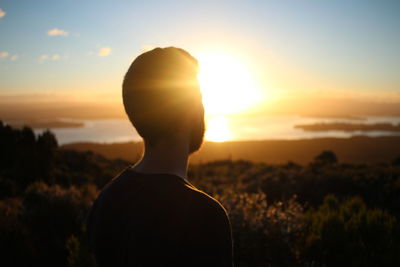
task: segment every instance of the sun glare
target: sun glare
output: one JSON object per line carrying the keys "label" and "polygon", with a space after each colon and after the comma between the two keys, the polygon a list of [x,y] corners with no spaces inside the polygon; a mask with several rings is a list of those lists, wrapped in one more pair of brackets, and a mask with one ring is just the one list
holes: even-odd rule
{"label": "sun glare", "polygon": [[223,142],[232,139],[232,134],[227,120],[228,115],[240,113],[254,106],[261,99],[261,91],[257,86],[249,70],[240,60],[225,53],[204,53],[197,56],[200,66],[200,71],[198,76],[202,93],[205,111],[208,116],[207,121],[207,129],[205,137],[207,140],[215,142]]}
{"label": "sun glare", "polygon": [[208,140],[214,142],[223,142],[231,139],[231,131],[230,131],[227,118],[223,116],[214,116],[216,117],[211,117],[207,119],[207,129],[205,137]]}
{"label": "sun glare", "polygon": [[198,76],[201,88],[206,113],[213,115],[224,115],[238,113],[253,106],[260,98],[260,91],[247,68],[237,59],[229,55],[222,53],[206,53],[198,56],[200,67],[200,71]]}

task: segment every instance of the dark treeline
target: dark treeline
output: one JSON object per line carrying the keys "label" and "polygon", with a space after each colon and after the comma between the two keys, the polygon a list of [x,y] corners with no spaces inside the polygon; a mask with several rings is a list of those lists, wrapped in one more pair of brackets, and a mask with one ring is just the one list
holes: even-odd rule
{"label": "dark treeline", "polygon": [[[400,227],[398,222],[400,215],[400,158],[384,164],[341,164],[333,152],[321,151],[310,164],[302,166],[292,162],[282,165],[225,160],[190,166],[188,177],[191,182],[220,201],[227,209],[231,218],[234,240],[235,266],[400,266]],[[2,253],[1,266],[94,266],[88,251],[84,221],[91,204],[103,186],[132,162],[107,159],[95,153],[59,149],[54,135],[47,131],[36,137],[31,128],[14,129],[0,122],[0,243]]]}

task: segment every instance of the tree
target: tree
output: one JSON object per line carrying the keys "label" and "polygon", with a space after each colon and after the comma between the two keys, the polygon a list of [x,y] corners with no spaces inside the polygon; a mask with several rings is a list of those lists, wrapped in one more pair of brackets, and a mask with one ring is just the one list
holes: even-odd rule
{"label": "tree", "polygon": [[53,183],[52,171],[54,167],[55,157],[56,152],[58,145],[56,138],[53,133],[47,130],[39,135],[37,141],[37,157],[39,160],[37,163],[38,170],[38,174],[39,178],[49,183]]}
{"label": "tree", "polygon": [[317,155],[314,159],[314,163],[321,165],[329,165],[338,163],[338,160],[336,154],[332,151],[324,150],[321,154]]}

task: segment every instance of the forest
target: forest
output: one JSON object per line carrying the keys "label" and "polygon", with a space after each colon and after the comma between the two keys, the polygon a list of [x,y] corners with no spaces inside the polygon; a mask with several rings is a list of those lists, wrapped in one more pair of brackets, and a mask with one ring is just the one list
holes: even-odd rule
{"label": "forest", "polygon": [[[288,162],[284,164],[271,164],[232,159],[193,164],[189,165],[188,180],[221,202],[228,211],[233,229],[235,266],[400,266],[400,151],[397,158],[385,163],[343,163],[333,151],[320,151],[310,163],[301,165],[295,162]],[[36,136],[30,127],[15,129],[0,121],[0,243],[2,255],[2,266],[95,266],[88,249],[85,220],[92,203],[101,189],[125,168],[135,163],[120,159],[110,159],[90,151],[78,151],[59,148],[55,135],[50,130]]]}

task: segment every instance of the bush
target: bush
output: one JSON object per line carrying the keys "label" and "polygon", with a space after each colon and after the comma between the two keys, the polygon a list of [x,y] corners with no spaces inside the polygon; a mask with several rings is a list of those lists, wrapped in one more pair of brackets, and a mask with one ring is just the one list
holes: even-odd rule
{"label": "bush", "polygon": [[285,203],[279,202],[268,205],[265,193],[237,193],[232,190],[228,190],[223,193],[215,196],[224,206],[227,210],[231,220],[234,243],[234,255],[236,266],[260,266],[261,263],[267,263],[273,266],[294,266],[298,261],[298,250],[297,241],[303,233],[304,224],[302,223],[303,211],[301,206],[294,197]]}
{"label": "bush", "polygon": [[81,234],[78,236],[72,235],[67,239],[66,244],[66,248],[68,252],[68,257],[67,259],[68,267],[86,267],[95,266],[94,259],[90,253],[88,243],[88,239],[85,228],[83,225]]}
{"label": "bush", "polygon": [[399,229],[396,218],[386,212],[379,209],[368,209],[363,201],[360,197],[354,197],[342,203],[339,202],[335,196],[329,195],[325,199],[323,204],[316,211],[310,210],[307,214],[307,220],[309,224],[308,235],[305,240],[305,246],[304,255],[308,262],[318,262],[327,266],[399,266],[400,262],[400,258],[398,252],[400,248]]}
{"label": "bush", "polygon": [[21,199],[15,198],[11,198],[0,201],[0,249],[2,254],[1,261],[2,266],[30,266],[32,263],[31,259],[33,259],[36,253],[35,247],[33,246],[30,234],[25,224],[22,223],[18,218],[21,208],[22,203]]}
{"label": "bush", "polygon": [[98,193],[94,186],[88,186],[80,188],[73,187],[67,188],[63,188],[57,185],[50,186],[42,182],[37,182],[27,187],[20,214],[21,222],[26,225],[31,237],[32,242],[37,252],[36,260],[40,259],[41,266],[65,266],[68,253],[65,247],[66,241],[71,235],[80,235],[82,226],[92,202]]}
{"label": "bush", "polygon": [[338,163],[338,160],[336,154],[332,151],[323,151],[322,153],[315,157],[314,162],[314,164],[323,165],[327,165],[334,164]]}

